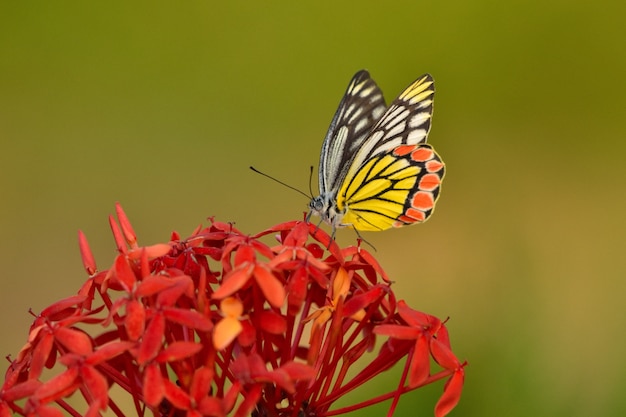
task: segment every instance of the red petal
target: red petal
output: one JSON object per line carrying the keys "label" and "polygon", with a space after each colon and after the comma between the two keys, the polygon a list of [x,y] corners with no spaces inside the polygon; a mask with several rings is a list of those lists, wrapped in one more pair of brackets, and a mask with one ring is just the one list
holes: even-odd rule
{"label": "red petal", "polygon": [[77,367],[73,367],[68,369],[64,372],[54,377],[39,387],[32,397],[43,402],[53,401],[64,397],[64,396],[78,387],[77,383],[79,374]]}
{"label": "red petal", "polygon": [[194,355],[202,349],[202,345],[200,343],[180,341],[172,343],[158,354],[155,360],[158,362],[172,362],[184,359]]}
{"label": "red petal", "polygon": [[162,345],[165,327],[165,319],[162,313],[156,313],[153,317],[149,324],[145,333],[138,353],[137,360],[141,366],[156,356]]}
{"label": "red petal", "polygon": [[74,353],[85,356],[89,354],[93,351],[92,343],[90,337],[82,331],[61,327],[54,331],[55,340],[62,344],[65,348]]}
{"label": "red petal", "polygon": [[289,311],[290,315],[295,315],[300,309],[306,298],[308,285],[308,274],[305,268],[297,268],[288,279],[287,287]]}
{"label": "red petal", "polygon": [[454,354],[445,344],[441,343],[438,339],[432,338],[430,344],[431,353],[436,362],[441,366],[446,369],[455,369],[459,367],[460,363]]}
{"label": "red petal", "polygon": [[109,216],[109,224],[111,228],[118,250],[121,254],[125,254],[127,251],[127,246],[121,231],[115,220],[113,216]]}
{"label": "red petal", "polygon": [[189,391],[191,396],[197,401],[207,396],[207,394],[210,390],[214,375],[214,371],[209,367],[204,366],[196,370],[194,373],[191,385]]}
{"label": "red petal", "polygon": [[158,275],[152,275],[144,278],[139,284],[135,292],[135,297],[148,297],[158,293],[168,288],[174,284],[171,279],[164,276]]}
{"label": "red petal", "polygon": [[115,260],[115,264],[113,269],[115,273],[115,278],[122,286],[126,292],[131,292],[134,288],[136,281],[136,277],[124,255],[118,255]]}
{"label": "red petal", "polygon": [[40,405],[27,414],[30,416],[35,415],[38,417],[64,417],[63,413],[59,409],[55,407],[44,405]]}
{"label": "red petal", "polygon": [[34,379],[38,379],[40,376],[52,350],[54,342],[54,335],[48,332],[45,332],[34,347],[31,358],[31,362],[28,377]]}
{"label": "red petal", "polygon": [[239,344],[245,347],[251,346],[256,340],[256,327],[251,324],[247,319],[246,321],[240,322],[242,325],[242,330],[237,339]]}
{"label": "red petal", "polygon": [[244,245],[239,247],[236,251],[234,261],[235,268],[243,263],[254,262],[256,259],[255,251],[252,247],[247,245]]}
{"label": "red petal", "polygon": [[278,308],[282,306],[286,296],[285,290],[281,282],[265,267],[261,265],[257,265],[254,269],[254,273],[255,279],[258,285],[271,306]]}
{"label": "red petal", "polygon": [[293,362],[289,362],[279,367],[284,371],[294,380],[309,380],[315,378],[317,374],[314,368],[308,365],[301,363]]}
{"label": "red petal", "polygon": [[309,232],[308,228],[308,224],[304,222],[298,222],[293,228],[287,235],[284,240],[283,244],[286,246],[301,247],[305,244],[308,238]]}
{"label": "red petal", "polygon": [[81,367],[81,376],[83,381],[89,390],[93,397],[97,399],[101,406],[101,409],[105,409],[108,403],[108,385],[105,377],[93,367],[88,365]]}
{"label": "red petal", "polygon": [[171,402],[174,407],[184,410],[189,410],[191,407],[191,400],[189,396],[179,387],[167,379],[163,380],[165,391],[165,397]]}
{"label": "red petal", "polygon": [[136,300],[130,300],[126,305],[126,315],[124,321],[125,328],[129,338],[132,341],[137,341],[144,334],[146,314],[143,304]]}
{"label": "red petal", "polygon": [[[40,316],[47,318],[51,320],[59,320],[68,316],[72,314],[75,308],[79,306],[88,298],[84,295],[78,295],[74,296],[71,296],[64,299],[56,302],[51,305],[40,312]],[[59,314],[63,312],[64,313],[62,316]]]}
{"label": "red petal", "polygon": [[220,287],[211,295],[211,299],[221,299],[231,295],[243,287],[248,281],[254,270],[254,264],[244,264],[230,272],[223,280]]}
{"label": "red petal", "polygon": [[142,247],[136,250],[131,250],[128,254],[129,259],[135,260],[140,258],[144,252],[148,259],[153,259],[167,255],[171,251],[172,247],[167,244],[156,244],[154,245]]}
{"label": "red petal", "polygon": [[268,333],[277,335],[282,334],[286,331],[287,327],[287,322],[283,316],[273,311],[269,310],[264,310],[259,315],[259,319],[262,329]]}
{"label": "red petal", "polygon": [[2,402],[10,402],[19,400],[27,397],[31,397],[38,388],[42,386],[42,382],[33,379],[29,379],[8,389],[3,388],[2,395]]}
{"label": "red petal", "polygon": [[245,417],[250,416],[256,405],[261,396],[262,384],[254,384],[248,391],[242,402],[233,417]]}
{"label": "red petal", "polygon": [[378,325],[373,329],[373,333],[379,335],[385,335],[394,338],[398,339],[407,340],[416,339],[422,335],[422,331],[418,329],[401,325],[394,325],[390,324],[388,325]]}
{"label": "red petal", "polygon": [[359,254],[363,261],[370,265],[381,277],[387,283],[391,282],[388,276],[376,259],[367,251],[364,249],[360,249]]}
{"label": "red petal", "polygon": [[318,244],[314,243],[309,243],[311,244],[306,245],[307,250],[314,256],[312,257],[319,259],[323,256],[324,252],[324,251]]}
{"label": "red petal", "polygon": [[413,388],[423,383],[428,378],[430,371],[430,360],[428,342],[427,337],[419,337],[415,345],[415,349],[413,351],[410,365],[409,382],[409,386]]}
{"label": "red petal", "polygon": [[120,354],[125,352],[135,345],[134,343],[122,341],[113,341],[100,346],[97,350],[88,357],[85,362],[88,364],[96,365],[109,360]]}
{"label": "red petal", "polygon": [[230,412],[234,407],[239,394],[242,390],[241,384],[239,381],[235,380],[233,384],[226,394],[223,399],[224,408],[226,412]]}
{"label": "red petal", "polygon": [[205,392],[198,404],[197,409],[202,415],[210,417],[223,417],[226,413],[224,409],[223,404],[221,400],[215,397],[208,397]]}
{"label": "red petal", "polygon": [[83,232],[79,230],[78,234],[79,246],[81,254],[83,265],[86,271],[90,276],[94,274],[97,270],[96,263],[88,243],[86,237]]}
{"label": "red petal", "polygon": [[459,402],[462,390],[464,379],[464,372],[463,368],[458,368],[446,384],[443,394],[435,406],[435,417],[442,417],[448,414]]}
{"label": "red petal", "polygon": [[364,293],[351,297],[345,304],[343,313],[346,317],[350,317],[354,314],[370,305],[376,301],[384,294],[383,289],[379,286],[375,286],[368,291]]}
{"label": "red petal", "polygon": [[173,306],[178,301],[181,296],[185,294],[192,295],[193,289],[193,283],[190,277],[186,276],[180,276],[172,279],[173,285],[169,288],[161,292],[157,296],[157,305],[162,306]]}
{"label": "red petal", "polygon": [[163,313],[168,321],[174,322],[200,331],[209,331],[213,328],[213,324],[209,318],[194,310],[175,308],[164,308]]}
{"label": "red petal", "polygon": [[163,377],[159,367],[155,362],[147,366],[144,373],[143,382],[143,395],[147,405],[154,407],[158,406],[161,402],[164,396],[165,391],[163,383]]}
{"label": "red petal", "polygon": [[133,229],[131,224],[121,206],[118,201],[116,204],[116,213],[122,230],[125,236],[127,243],[132,247],[136,247],[136,235]]}
{"label": "red petal", "polygon": [[398,302],[398,312],[401,317],[411,326],[421,328],[425,327],[438,330],[440,326],[441,321],[435,317],[415,310],[409,307],[403,299]]}

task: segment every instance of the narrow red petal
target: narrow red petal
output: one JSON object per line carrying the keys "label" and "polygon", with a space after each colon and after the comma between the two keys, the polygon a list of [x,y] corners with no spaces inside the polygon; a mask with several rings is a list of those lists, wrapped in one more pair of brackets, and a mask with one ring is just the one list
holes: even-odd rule
{"label": "narrow red petal", "polygon": [[24,398],[31,397],[37,389],[43,385],[42,382],[34,379],[30,379],[18,384],[17,384],[10,388],[3,390],[2,395],[2,401],[10,402],[20,400]]}
{"label": "narrow red petal", "polygon": [[129,264],[127,259],[125,255],[118,255],[115,260],[114,268],[116,281],[120,283],[126,292],[130,292],[134,289],[136,281],[135,275]]}
{"label": "narrow red petal", "polygon": [[254,268],[254,264],[244,264],[227,275],[222,282],[221,286],[215,290],[211,297],[213,299],[221,299],[231,295],[244,286],[252,275]]}
{"label": "narrow red petal", "polygon": [[452,376],[445,386],[443,395],[440,398],[435,407],[435,417],[443,417],[449,413],[459,402],[462,390],[464,379],[464,369],[459,367]]}
{"label": "narrow red petal", "polygon": [[132,341],[137,341],[144,334],[146,314],[143,304],[136,300],[130,300],[126,305],[126,315],[124,321],[125,328],[129,338]]}
{"label": "narrow red petal", "polygon": [[93,367],[88,365],[81,367],[81,376],[83,381],[89,390],[93,397],[97,399],[102,407],[106,407],[108,403],[108,388],[107,379]]}
{"label": "narrow red petal", "polygon": [[125,254],[127,251],[127,247],[126,242],[122,233],[120,229],[113,216],[109,216],[109,224],[112,231],[117,248],[119,253]]}
{"label": "narrow red petal", "polygon": [[76,386],[76,382],[79,376],[79,370],[75,367],[73,367],[52,378],[40,386],[33,395],[33,398],[44,402],[56,400],[62,398],[71,388]]}
{"label": "narrow red petal", "polygon": [[163,379],[165,399],[166,398],[171,402],[173,406],[183,410],[189,410],[191,407],[191,398],[179,387],[167,379]]}
{"label": "narrow red petal", "polygon": [[281,282],[264,266],[259,265],[254,268],[254,273],[255,279],[261,290],[271,306],[278,308],[282,306],[286,297],[285,289]]}
{"label": "narrow red petal", "polygon": [[152,363],[146,367],[143,378],[143,393],[146,403],[150,406],[155,407],[159,405],[164,397],[165,391],[162,374],[158,364]]}
{"label": "narrow red petal", "polygon": [[97,270],[96,263],[86,237],[83,232],[79,230],[78,234],[79,246],[80,251],[83,264],[86,271],[90,276],[96,273]]}
{"label": "narrow red petal", "polygon": [[430,373],[430,361],[428,341],[426,337],[420,337],[417,341],[413,352],[412,353],[412,357],[410,365],[409,380],[409,386],[414,387],[418,386],[424,382],[428,377]]}
{"label": "narrow red petal", "polygon": [[203,347],[201,344],[194,342],[177,341],[172,343],[160,352],[155,359],[158,362],[172,362],[181,360],[192,356],[199,352]]}
{"label": "narrow red petal", "polygon": [[191,396],[197,401],[205,397],[210,390],[211,384],[213,380],[214,374],[214,369],[204,366],[196,370],[194,373],[191,386],[189,390]]}
{"label": "narrow red petal", "polygon": [[[79,306],[88,298],[84,295],[77,295],[75,296],[71,296],[56,302],[51,305],[40,312],[40,316],[47,318],[51,320],[58,320],[66,317],[74,312],[74,308]],[[60,316],[58,315],[64,311],[64,316]]]}
{"label": "narrow red petal", "polygon": [[134,231],[131,224],[122,207],[119,201],[116,205],[116,212],[120,225],[125,237],[126,241],[130,246],[132,248],[136,246],[137,239]]}
{"label": "narrow red petal", "polygon": [[213,322],[207,317],[197,311],[181,308],[164,308],[163,313],[169,322],[173,322],[204,332],[210,331],[213,327]]}
{"label": "narrow red petal", "polygon": [[54,331],[55,339],[71,352],[81,355],[87,355],[91,353],[93,349],[92,342],[89,336],[82,331],[63,327],[60,327]]}
{"label": "narrow red petal", "polygon": [[87,358],[85,362],[89,364],[96,365],[109,360],[127,351],[136,344],[124,341],[120,341],[116,340],[105,344],[98,347],[98,349]]}
{"label": "narrow red petal", "polygon": [[162,313],[156,313],[153,317],[148,326],[142,340],[137,358],[138,363],[142,365],[155,357],[160,349],[162,345],[165,327],[165,319]]}
{"label": "narrow red petal", "polygon": [[259,321],[262,329],[270,334],[274,334],[278,335],[282,334],[286,331],[287,327],[287,322],[283,316],[273,311],[269,310],[263,310],[259,315]]}

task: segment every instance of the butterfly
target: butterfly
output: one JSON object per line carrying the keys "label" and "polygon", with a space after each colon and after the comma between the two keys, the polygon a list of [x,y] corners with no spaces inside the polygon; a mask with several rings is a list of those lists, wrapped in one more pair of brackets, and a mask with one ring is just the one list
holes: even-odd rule
{"label": "butterfly", "polygon": [[333,236],[337,228],[350,227],[360,231],[378,231],[423,222],[432,214],[445,172],[445,165],[437,153],[426,141],[430,129],[433,109],[434,80],[428,73],[420,77],[408,87],[387,108],[382,92],[366,70],[362,70],[354,75],[336,111],[322,145],[319,167],[319,185],[320,195],[310,199],[308,221],[312,214],[321,216],[322,220],[331,225]]}

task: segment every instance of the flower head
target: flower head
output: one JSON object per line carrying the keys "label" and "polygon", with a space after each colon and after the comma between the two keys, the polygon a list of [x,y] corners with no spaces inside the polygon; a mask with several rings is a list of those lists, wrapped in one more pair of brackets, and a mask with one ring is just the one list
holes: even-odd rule
{"label": "flower head", "polygon": [[[215,221],[208,228],[199,228],[184,240],[175,232],[168,243],[142,247],[119,204],[117,208],[118,223],[109,219],[119,253],[109,269],[98,270],[85,236],[79,232],[79,245],[88,278],[76,295],[56,302],[36,316],[24,347],[10,364],[0,391],[0,417],[16,414],[25,416],[98,415],[105,410],[116,416],[126,415],[110,388],[116,385],[132,397],[133,415],[186,416],[237,416],[316,417],[337,415],[392,398],[390,416],[402,394],[441,379],[447,379],[443,394],[435,407],[435,416],[444,416],[457,404],[461,393],[465,366],[452,352],[445,324],[435,317],[413,310],[404,301],[397,301],[388,277],[370,253],[359,247],[340,248],[324,231],[306,222],[287,222],[250,237],[228,224]],[[336,400],[404,360],[404,371],[397,387],[367,401],[339,409],[331,409]],[[349,372],[366,353],[373,350],[378,339],[384,342],[371,361],[355,374]],[[70,395],[84,399],[84,408],[68,402]],[[263,241],[272,234],[277,242],[272,247]],[[440,369],[431,368],[431,357]]]}

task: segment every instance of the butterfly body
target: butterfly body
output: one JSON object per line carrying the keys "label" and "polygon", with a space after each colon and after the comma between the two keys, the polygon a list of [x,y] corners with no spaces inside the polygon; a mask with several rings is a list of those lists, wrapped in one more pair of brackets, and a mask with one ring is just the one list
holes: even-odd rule
{"label": "butterfly body", "polygon": [[411,84],[387,109],[382,93],[367,71],[360,71],[353,77],[333,119],[323,144],[320,158],[319,175],[320,195],[309,201],[310,214],[317,214],[335,230],[341,227],[350,227],[363,231],[378,231],[425,221],[432,213],[445,172],[444,163],[431,146],[425,143],[429,132],[433,106],[434,82],[428,73]]}

